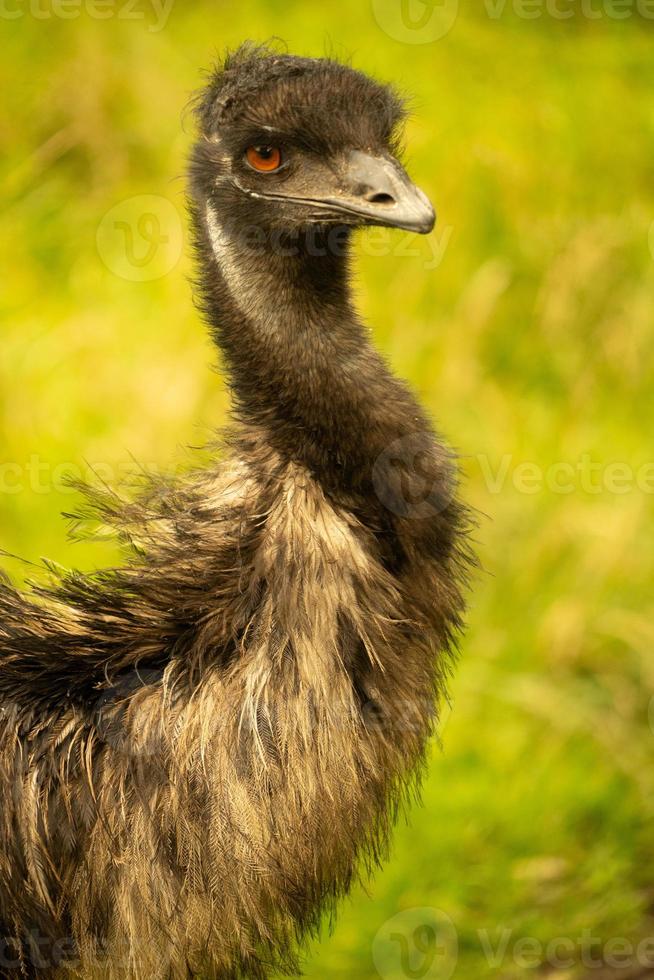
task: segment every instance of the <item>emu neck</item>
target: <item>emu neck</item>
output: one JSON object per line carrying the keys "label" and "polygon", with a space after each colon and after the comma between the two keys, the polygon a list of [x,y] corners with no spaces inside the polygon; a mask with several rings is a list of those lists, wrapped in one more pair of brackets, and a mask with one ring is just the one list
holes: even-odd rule
{"label": "emu neck", "polygon": [[398,437],[427,427],[419,407],[404,385],[394,378],[372,345],[353,308],[349,290],[347,229],[293,240],[245,239],[242,234],[230,234],[208,208],[201,226],[208,314],[231,377],[238,416],[246,423],[264,428],[267,440],[283,454],[303,464],[330,489],[338,487],[357,491],[368,490],[375,459]]}

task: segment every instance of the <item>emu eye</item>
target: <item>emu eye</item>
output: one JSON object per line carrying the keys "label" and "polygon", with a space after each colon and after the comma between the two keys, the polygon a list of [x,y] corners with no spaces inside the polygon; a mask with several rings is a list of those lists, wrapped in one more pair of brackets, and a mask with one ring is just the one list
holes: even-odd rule
{"label": "emu eye", "polygon": [[257,145],[248,147],[245,154],[248,164],[255,170],[259,172],[272,172],[278,170],[281,164],[281,151],[277,147],[265,145]]}

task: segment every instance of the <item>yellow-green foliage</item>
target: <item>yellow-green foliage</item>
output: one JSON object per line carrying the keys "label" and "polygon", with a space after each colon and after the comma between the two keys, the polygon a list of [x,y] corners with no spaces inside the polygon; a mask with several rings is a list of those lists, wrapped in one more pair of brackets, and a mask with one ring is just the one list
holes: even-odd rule
{"label": "yellow-green foliage", "polygon": [[[635,941],[654,934],[654,750],[649,693],[654,691],[652,591],[654,229],[654,22],[623,3],[550,4],[523,4],[467,3],[444,38],[418,44],[394,37],[400,0],[224,3],[175,1],[166,21],[147,0],[136,5],[7,0],[0,13],[2,104],[0,119],[0,265],[3,274],[0,376],[0,546],[37,563],[42,555],[84,569],[115,561],[114,544],[68,543],[58,512],[74,510],[77,498],[62,483],[63,472],[95,466],[101,477],[115,481],[136,460],[160,468],[186,461],[180,446],[200,444],[226,418],[227,392],[209,366],[215,358],[190,299],[188,242],[176,263],[191,122],[182,125],[183,107],[214,53],[247,38],[284,37],[294,52],[352,56],[357,66],[394,80],[415,97],[406,147],[409,167],[439,209],[440,223],[430,240],[374,231],[360,237],[357,288],[363,310],[396,370],[410,379],[452,443],[464,454],[464,495],[484,513],[477,537],[486,572],[476,582],[461,665],[420,808],[398,833],[393,859],[370,887],[344,906],[334,935],[311,951],[309,977],[399,980],[406,976],[509,977],[550,973],[553,954],[516,941],[567,939],[558,955],[589,960],[584,930],[592,930],[592,957],[615,959],[612,939]],[[155,279],[122,277],[110,210],[130,223],[136,194],[163,197],[174,205],[161,218],[173,269]],[[386,945],[374,936],[399,911],[430,907],[450,917],[458,937],[458,960],[441,942],[432,961],[420,914],[410,913]],[[430,5],[402,0],[417,27]],[[39,575],[7,560],[15,577]],[[410,954],[402,967],[402,934]],[[485,953],[500,945],[496,962]]]}

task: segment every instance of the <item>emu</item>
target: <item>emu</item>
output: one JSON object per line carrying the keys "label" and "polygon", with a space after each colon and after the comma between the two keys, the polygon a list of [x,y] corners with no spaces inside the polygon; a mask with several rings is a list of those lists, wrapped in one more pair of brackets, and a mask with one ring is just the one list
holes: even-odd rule
{"label": "emu", "polygon": [[469,562],[469,512],[457,497],[456,464],[407,386],[392,375],[353,308],[348,278],[352,231],[371,224],[429,233],[435,221],[431,204],[409,179],[396,154],[404,106],[393,90],[334,60],[302,58],[245,45],[221,62],[195,103],[199,134],[190,162],[190,194],[201,306],[223,357],[233,393],[233,418],[209,463],[175,480],[153,479],[130,500],[110,491],[87,490],[96,515],[119,534],[125,545],[124,566],[92,574],[58,573],[25,591],[0,583],[0,976],[151,978],[261,978],[298,969],[298,941],[315,931],[326,911],[383,858],[395,818],[417,787],[461,627]]}

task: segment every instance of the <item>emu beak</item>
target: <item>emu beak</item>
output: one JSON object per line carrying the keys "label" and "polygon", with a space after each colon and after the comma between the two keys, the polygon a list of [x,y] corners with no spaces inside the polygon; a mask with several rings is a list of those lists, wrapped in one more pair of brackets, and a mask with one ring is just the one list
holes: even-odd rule
{"label": "emu beak", "polygon": [[333,197],[323,199],[325,203],[344,212],[359,215],[369,223],[389,226],[424,234],[428,233],[433,229],[436,218],[433,207],[424,193],[412,183],[406,172],[394,158],[375,156],[354,149],[345,159],[345,165],[339,173],[339,189]]}

